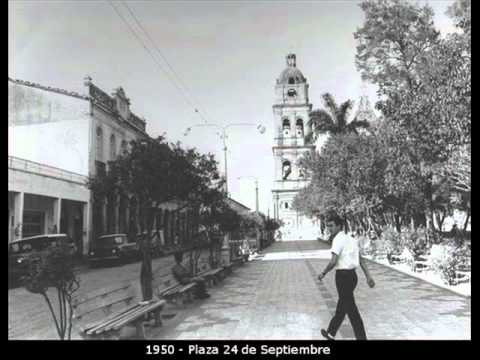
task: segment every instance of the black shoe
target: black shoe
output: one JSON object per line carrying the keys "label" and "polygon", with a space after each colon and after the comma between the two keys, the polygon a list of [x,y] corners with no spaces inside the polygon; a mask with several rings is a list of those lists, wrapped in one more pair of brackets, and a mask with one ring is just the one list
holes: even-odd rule
{"label": "black shoe", "polygon": [[198,296],[200,300],[201,299],[206,299],[210,297],[210,294],[206,293],[204,294],[202,294]]}
{"label": "black shoe", "polygon": [[324,329],[321,329],[321,333],[324,338],[328,340],[332,340],[332,341],[336,339],[331,335]]}

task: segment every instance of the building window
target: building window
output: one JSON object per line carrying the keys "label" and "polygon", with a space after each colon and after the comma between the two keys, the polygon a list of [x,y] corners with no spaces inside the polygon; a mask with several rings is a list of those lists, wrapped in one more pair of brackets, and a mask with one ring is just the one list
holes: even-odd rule
{"label": "building window", "polygon": [[295,78],[293,77],[289,77],[288,82],[288,84],[295,84]]}
{"label": "building window", "polygon": [[285,180],[288,178],[291,173],[292,169],[291,170],[291,165],[290,161],[286,160],[285,159],[282,163],[282,179]]}
{"label": "building window", "polygon": [[289,122],[288,118],[284,118],[286,119],[283,119],[282,127],[283,131],[283,137],[289,137],[290,135],[290,120]]}
{"label": "building window", "polygon": [[23,227],[22,236],[25,237],[31,236],[40,235],[45,233],[44,228],[44,224],[45,216],[44,212],[38,211],[25,210],[23,216]]}
{"label": "building window", "polygon": [[97,127],[96,132],[96,158],[100,160],[101,162],[103,159],[103,131],[101,127]]}
{"label": "building window", "polygon": [[115,160],[116,156],[116,139],[114,134],[112,134],[110,138],[110,160]]}
{"label": "building window", "polygon": [[297,93],[295,89],[290,89],[287,91],[287,95],[290,97],[296,97]]}
{"label": "building window", "polygon": [[296,133],[297,137],[303,137],[304,132],[304,128],[303,121],[301,118],[298,118],[296,122]]}
{"label": "building window", "polygon": [[100,161],[95,161],[96,173],[96,175],[101,176],[105,176],[106,174],[106,167],[105,163],[104,163]]}
{"label": "building window", "polygon": [[289,207],[288,202],[285,202],[285,209],[288,209]]}
{"label": "building window", "polygon": [[123,156],[123,153],[127,151],[127,142],[126,140],[122,140],[121,145],[121,152]]}

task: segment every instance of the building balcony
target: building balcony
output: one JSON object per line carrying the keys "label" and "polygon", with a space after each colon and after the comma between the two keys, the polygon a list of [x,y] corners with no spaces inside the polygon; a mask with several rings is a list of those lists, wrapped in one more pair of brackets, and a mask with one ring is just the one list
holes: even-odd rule
{"label": "building balcony", "polygon": [[300,190],[304,188],[308,185],[309,181],[310,180],[298,179],[296,180],[275,180],[273,186],[272,191],[296,191]]}
{"label": "building balcony", "polygon": [[9,156],[8,159],[8,167],[11,169],[28,172],[36,174],[55,178],[59,179],[73,182],[81,184],[86,184],[88,177],[83,175],[47,165],[20,158]]}

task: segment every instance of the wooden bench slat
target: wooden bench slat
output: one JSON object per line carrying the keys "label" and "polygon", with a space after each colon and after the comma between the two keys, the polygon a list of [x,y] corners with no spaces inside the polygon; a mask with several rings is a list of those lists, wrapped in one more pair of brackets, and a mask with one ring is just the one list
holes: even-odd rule
{"label": "wooden bench slat", "polygon": [[129,288],[132,284],[124,283],[126,284],[118,285],[113,285],[106,287],[94,290],[80,297],[75,298],[73,302],[74,307],[75,307],[79,306],[88,301],[90,301],[96,298],[100,297],[104,297],[116,292],[120,292],[125,290]]}
{"label": "wooden bench slat", "polygon": [[195,286],[195,284],[193,283],[189,283],[191,284],[187,284],[183,286],[180,290],[180,292],[185,292],[185,291],[189,290]]}
{"label": "wooden bench slat", "polygon": [[107,322],[100,324],[96,327],[91,329],[86,333],[90,334],[98,334],[112,330],[117,330],[122,327],[130,323],[155,310],[161,310],[165,304],[165,300],[153,300],[155,301],[148,304],[137,304],[133,307],[116,317]]}
{"label": "wooden bench slat", "polygon": [[[136,325],[137,331],[137,336],[144,338],[145,336],[142,321],[143,316],[153,313],[156,325],[161,325],[160,312],[166,302],[164,299],[155,299],[147,303],[137,303],[130,305],[128,304],[140,294],[135,294],[139,290],[131,283],[127,284],[115,285],[104,288],[85,294],[75,300],[74,311],[74,317],[81,335],[94,337],[106,333],[118,335],[115,331],[131,323]],[[110,311],[114,305],[119,303],[125,304],[122,309],[116,311],[106,316],[105,311]],[[95,319],[91,314],[90,319],[86,315],[100,311],[100,315]],[[86,320],[92,320],[88,324]]]}
{"label": "wooden bench slat", "polygon": [[87,329],[86,332],[89,335],[93,334],[97,334],[103,330],[107,326],[118,321],[120,319],[137,310],[140,304],[136,304],[126,309],[120,313],[116,314],[116,316],[110,317],[108,319],[104,319],[100,321],[93,327]]}
{"label": "wooden bench slat", "polygon": [[111,325],[112,327],[113,325],[113,330],[117,330],[121,327],[129,323],[129,322],[133,322],[137,320],[143,316],[159,308],[161,309],[164,306],[165,302],[164,300],[159,300],[151,304],[148,304],[142,305],[142,307],[138,312],[130,314],[129,316],[121,321]]}
{"label": "wooden bench slat", "polygon": [[109,316],[107,321],[107,318],[104,318],[95,322],[95,323],[90,324],[86,327],[82,328],[82,332],[88,335],[90,335],[94,334],[95,330],[99,329],[103,327],[107,324],[115,320],[117,316],[121,316],[121,314],[128,313],[126,312],[132,311],[132,307],[127,308],[129,309],[125,309],[120,312],[117,313],[113,316]]}
{"label": "wooden bench slat", "polygon": [[176,289],[180,288],[180,284],[175,284],[177,285],[172,285],[166,288],[164,288],[157,293],[161,294],[165,294],[170,292],[173,291],[178,290]]}
{"label": "wooden bench slat", "polygon": [[82,310],[77,312],[80,314],[76,317],[79,318],[83,317],[86,315],[99,310],[100,309],[106,309],[116,304],[124,302],[127,304],[134,298],[134,294],[118,294],[114,296],[92,302],[91,303],[82,305]]}
{"label": "wooden bench slat", "polygon": [[132,321],[131,319],[133,315],[140,314],[144,313],[143,312],[143,306],[138,304],[137,303],[138,306],[134,309],[124,314],[117,319],[105,326],[101,327],[94,332],[97,334],[109,331],[113,329],[116,325],[124,321],[124,320],[128,320],[124,325]]}

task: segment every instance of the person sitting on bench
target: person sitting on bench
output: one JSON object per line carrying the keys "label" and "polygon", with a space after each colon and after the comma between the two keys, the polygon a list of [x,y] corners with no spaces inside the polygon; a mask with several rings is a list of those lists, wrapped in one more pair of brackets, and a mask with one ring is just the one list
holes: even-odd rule
{"label": "person sitting on bench", "polygon": [[174,277],[180,284],[185,285],[192,282],[196,284],[195,289],[195,294],[197,298],[203,299],[211,297],[206,290],[206,283],[204,277],[194,277],[182,264],[183,257],[183,253],[179,252],[174,254],[175,262],[176,264],[173,266],[172,271]]}

